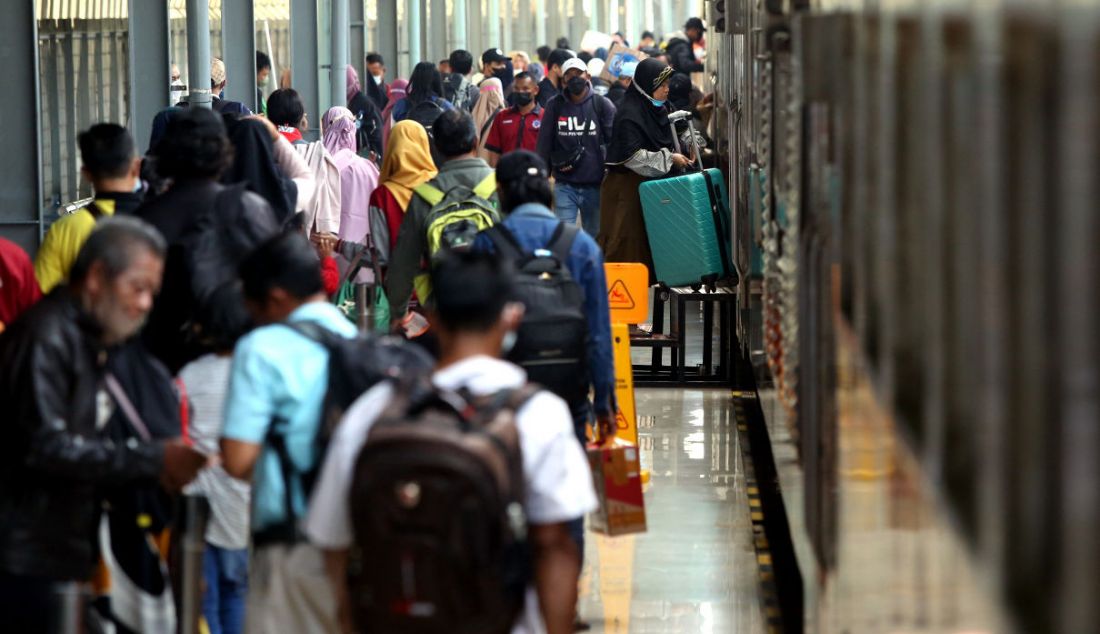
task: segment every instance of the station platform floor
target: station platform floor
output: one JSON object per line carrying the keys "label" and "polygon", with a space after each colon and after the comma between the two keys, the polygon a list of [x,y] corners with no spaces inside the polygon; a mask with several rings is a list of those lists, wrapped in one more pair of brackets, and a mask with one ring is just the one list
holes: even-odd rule
{"label": "station platform floor", "polygon": [[729,389],[648,388],[635,390],[642,467],[652,472],[645,494],[648,529],[644,534],[608,538],[591,532],[586,533],[586,563],[581,585],[580,615],[596,633],[754,633],[767,631],[763,614],[746,483],[746,476]]}

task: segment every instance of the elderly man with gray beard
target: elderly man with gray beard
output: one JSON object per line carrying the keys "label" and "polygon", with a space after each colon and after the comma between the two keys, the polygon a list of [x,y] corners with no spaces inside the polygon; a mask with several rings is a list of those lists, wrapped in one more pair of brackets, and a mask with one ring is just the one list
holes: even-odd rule
{"label": "elderly man with gray beard", "polygon": [[108,350],[131,339],[143,325],[161,283],[166,248],[163,238],[149,225],[136,219],[119,217],[102,220],[79,252],[67,285],[58,288],[15,321],[0,339],[0,427],[5,441],[0,445],[0,613],[9,632],[53,632],[63,611],[62,602],[79,595],[98,562],[97,530],[107,487],[144,486],[158,481],[169,490],[178,490],[193,479],[208,459],[179,439],[114,441],[108,434],[108,420],[127,404],[114,388],[119,385],[107,368]]}

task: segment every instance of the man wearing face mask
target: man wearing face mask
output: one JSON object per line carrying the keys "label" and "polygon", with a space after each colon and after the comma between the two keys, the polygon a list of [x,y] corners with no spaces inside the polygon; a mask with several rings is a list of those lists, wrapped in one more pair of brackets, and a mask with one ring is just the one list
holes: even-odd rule
{"label": "man wearing face mask", "polygon": [[[167,244],[150,225],[130,217],[104,219],[88,238],[73,264],[70,283],[59,287],[16,320],[0,340],[0,404],[5,442],[0,450],[0,526],[0,606],[7,631],[35,633],[61,631],[62,602],[81,597],[85,583],[92,577],[99,555],[98,536],[103,499],[107,491],[132,490],[159,482],[173,492],[190,482],[208,459],[179,439],[114,441],[108,422],[130,402],[120,400],[118,383],[107,368],[108,349],[131,339],[141,327],[159,290]],[[167,421],[148,420],[149,428]]]}
{"label": "man wearing face mask", "polygon": [[506,56],[501,49],[493,48],[485,51],[482,56],[482,63],[481,72],[473,78],[479,89],[484,81],[491,78],[495,78],[501,81],[507,95],[512,79],[512,73],[509,67],[511,63],[511,59]]}
{"label": "man wearing face mask", "polygon": [[373,51],[366,56],[367,68],[369,77],[366,83],[366,94],[375,104],[380,112],[383,110],[389,102],[389,85],[385,83],[385,75],[386,71],[384,59],[382,55]]}
{"label": "man wearing face mask", "polygon": [[580,214],[583,228],[593,237],[599,233],[600,188],[605,173],[604,166],[605,149],[612,137],[612,129],[616,109],[610,100],[593,92],[584,62],[577,58],[572,58],[563,64],[563,92],[548,103],[543,118],[536,151],[552,168],[555,183],[555,212],[559,219],[574,224]]}
{"label": "man wearing face mask", "polygon": [[485,145],[490,166],[496,167],[502,155],[518,150],[534,151],[536,147],[544,108],[539,106],[536,99],[539,89],[531,75],[525,71],[515,76],[514,87],[512,98],[513,106],[498,113],[491,128],[488,133]]}

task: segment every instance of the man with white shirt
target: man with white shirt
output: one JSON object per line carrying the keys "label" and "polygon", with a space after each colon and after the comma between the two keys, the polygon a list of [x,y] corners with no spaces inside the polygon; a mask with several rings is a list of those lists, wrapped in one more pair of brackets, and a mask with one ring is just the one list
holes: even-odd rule
{"label": "man with white shirt", "polygon": [[[563,634],[573,630],[576,582],[580,564],[575,544],[569,535],[568,522],[593,510],[597,505],[587,461],[573,431],[572,418],[565,402],[549,392],[539,391],[515,413],[523,467],[528,538],[533,565],[524,608],[512,632]],[[524,386],[527,377],[521,368],[498,358],[522,319],[523,306],[509,300],[514,296],[510,274],[492,256],[481,253],[454,254],[432,273],[434,305],[431,322],[439,338],[441,354],[432,380],[437,388],[451,391],[466,390],[476,398]],[[348,600],[345,594],[347,553],[354,541],[349,496],[356,461],[374,423],[393,397],[393,386],[384,383],[367,392],[349,410],[330,446],[308,513],[305,529],[310,541],[325,550],[329,574],[341,600],[346,631],[351,631]],[[400,571],[394,571],[395,584],[400,578]]]}

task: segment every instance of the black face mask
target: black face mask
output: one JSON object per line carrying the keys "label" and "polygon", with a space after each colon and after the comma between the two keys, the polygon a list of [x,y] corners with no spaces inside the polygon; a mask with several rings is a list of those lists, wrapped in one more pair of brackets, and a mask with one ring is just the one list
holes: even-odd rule
{"label": "black face mask", "polygon": [[510,71],[509,71],[507,67],[498,69],[493,72],[493,77],[497,78],[503,82],[507,79],[511,77]]}
{"label": "black face mask", "polygon": [[567,80],[567,88],[569,92],[575,96],[579,96],[583,94],[587,88],[587,80],[582,76],[577,76]]}
{"label": "black face mask", "polygon": [[534,95],[530,93],[513,92],[512,97],[515,105],[522,107],[529,105],[534,100]]}

